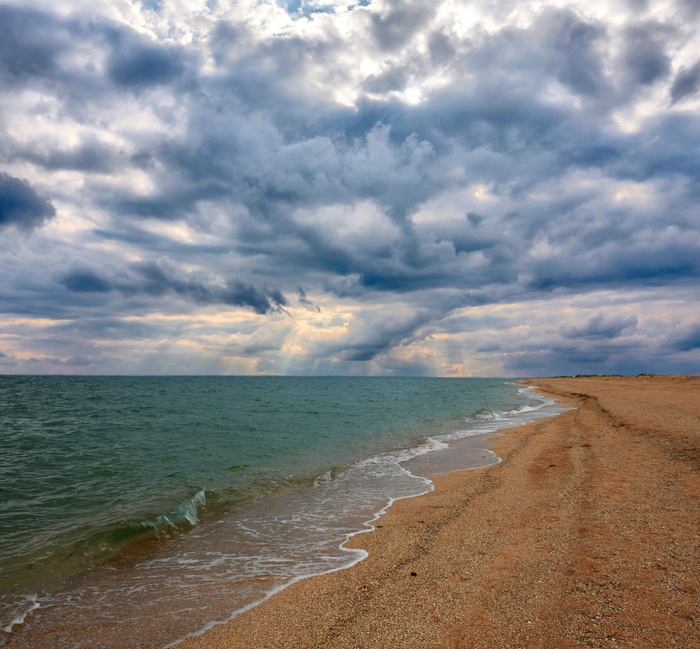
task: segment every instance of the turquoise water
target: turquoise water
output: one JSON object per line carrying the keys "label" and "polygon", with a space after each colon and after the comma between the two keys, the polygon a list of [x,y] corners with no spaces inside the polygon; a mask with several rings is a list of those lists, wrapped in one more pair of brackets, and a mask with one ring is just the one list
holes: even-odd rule
{"label": "turquoise water", "polygon": [[[168,615],[164,602],[176,588],[185,600],[208,598],[213,603],[208,612],[181,616],[177,630],[162,636],[163,645],[232,614],[297,577],[346,566],[362,557],[337,547],[396,498],[416,495],[430,488],[429,482],[406,471],[400,463],[422,454],[444,450],[450,441],[548,414],[551,404],[504,380],[474,379],[243,377],[0,377],[0,517],[1,643],[50,623],[57,610],[63,625],[74,615],[74,630],[89,621],[114,614],[128,618],[128,607],[154,606],[153,617]],[[133,585],[107,600],[105,582],[117,569]],[[148,552],[128,561],[131,546],[149,540]],[[119,647],[139,646],[138,636],[130,642],[121,637]],[[479,457],[494,461],[486,450]]]}

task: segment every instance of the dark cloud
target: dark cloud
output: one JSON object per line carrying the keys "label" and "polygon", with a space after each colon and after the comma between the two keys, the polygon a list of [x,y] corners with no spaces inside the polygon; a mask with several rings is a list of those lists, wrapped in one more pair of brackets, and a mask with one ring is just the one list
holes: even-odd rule
{"label": "dark cloud", "polygon": [[242,282],[234,281],[227,284],[226,289],[222,294],[221,299],[224,304],[235,306],[246,306],[251,308],[257,313],[266,313],[270,311],[278,311],[288,304],[287,299],[283,296],[279,290],[261,290],[251,285]]}
{"label": "dark cloud", "polygon": [[700,349],[700,325],[696,325],[683,335],[672,344],[674,348],[681,351],[689,351],[697,349]]}
{"label": "dark cloud", "polygon": [[115,170],[121,163],[119,152],[110,146],[91,138],[87,138],[76,146],[68,147],[57,145],[51,147],[44,143],[40,146],[36,145],[9,151],[8,156],[10,160],[21,159],[30,162],[48,170],[57,170],[61,169],[82,171],[88,173],[108,173]]}
{"label": "dark cloud", "polygon": [[185,70],[184,56],[179,48],[150,43],[133,36],[120,38],[118,44],[113,50],[107,60],[107,69],[109,77],[114,83],[123,88],[140,88],[170,83],[182,76]]}
{"label": "dark cloud", "polygon": [[695,18],[700,12],[700,0],[679,0],[679,3],[684,10],[690,18]]}
{"label": "dark cloud", "polygon": [[433,16],[436,9],[435,3],[424,0],[393,0],[384,4],[384,11],[370,13],[374,35],[379,46],[385,50],[394,50],[400,47],[410,40],[414,34],[424,28]]}
{"label": "dark cloud", "polygon": [[56,212],[49,198],[39,194],[27,180],[13,177],[0,171],[0,228],[11,226],[24,230],[31,230],[42,225],[45,221],[54,217]]}
{"label": "dark cloud", "polygon": [[302,288],[298,288],[298,296],[299,294],[298,302],[308,310],[313,311],[320,312],[320,307],[316,306],[307,298],[306,293]]}
{"label": "dark cloud", "polygon": [[42,78],[50,76],[56,71],[55,63],[57,53],[63,48],[57,41],[55,33],[59,22],[50,15],[35,10],[9,6],[0,6],[0,78],[7,83],[20,83],[32,78]]}
{"label": "dark cloud", "polygon": [[246,307],[260,314],[281,310],[289,303],[278,289],[261,289],[239,280],[231,280],[222,285],[216,282],[206,273],[193,271],[182,277],[168,260],[162,260],[158,262],[134,262],[125,270],[108,279],[90,269],[80,268],[72,270],[58,281],[66,288],[73,293],[99,293],[104,294],[116,291],[128,296],[143,295],[160,298],[170,294],[174,294],[200,305],[221,304]]}
{"label": "dark cloud", "polygon": [[643,85],[650,85],[668,75],[670,70],[670,58],[664,53],[664,41],[665,31],[662,25],[651,23],[650,24],[637,26],[629,30],[624,55],[624,60],[634,82]]}
{"label": "dark cloud", "polygon": [[[118,340],[122,339],[137,340],[144,340],[158,335],[158,329],[156,325],[142,320],[134,320],[114,316],[84,317],[79,319],[62,321],[47,328],[47,335],[51,336],[56,344],[63,344],[68,347],[76,337],[86,340],[92,340],[97,337],[103,340]],[[95,344],[91,350],[96,354],[99,350]]]}
{"label": "dark cloud", "polygon": [[[28,7],[0,6],[0,81],[17,91],[21,88],[33,88],[43,95],[43,104],[34,109],[40,115],[55,114],[83,121],[102,103],[105,85],[96,63],[101,57],[104,38],[104,25],[109,23],[72,15],[65,16]],[[59,104],[51,104],[54,99]]]}
{"label": "dark cloud", "polygon": [[683,67],[677,75],[671,88],[671,99],[674,104],[682,100],[695,94],[700,87],[700,60],[696,64],[687,69]]}
{"label": "dark cloud", "polygon": [[112,290],[111,285],[105,280],[89,270],[79,270],[71,273],[62,279],[61,283],[69,290],[78,293],[106,293]]}
{"label": "dark cloud", "polygon": [[467,212],[467,217],[472,226],[476,228],[482,223],[485,217],[482,216],[475,212]]}
{"label": "dark cloud", "polygon": [[602,313],[592,317],[583,325],[579,327],[573,326],[565,326],[561,327],[562,335],[566,338],[612,339],[617,338],[626,332],[633,331],[636,327],[638,321],[636,316],[633,315],[625,317],[615,318],[606,318]]}
{"label": "dark cloud", "polygon": [[607,83],[604,76],[602,51],[605,35],[605,29],[603,25],[581,19],[575,12],[567,10],[546,9],[532,27],[532,35],[545,46],[548,52],[541,52],[551,60],[545,65],[552,66],[556,77],[560,82],[577,93],[586,96],[595,96],[605,89]]}

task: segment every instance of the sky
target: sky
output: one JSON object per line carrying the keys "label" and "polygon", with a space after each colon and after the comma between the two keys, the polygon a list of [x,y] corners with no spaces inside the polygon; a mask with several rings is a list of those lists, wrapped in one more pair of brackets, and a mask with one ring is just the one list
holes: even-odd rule
{"label": "sky", "polygon": [[238,374],[452,376],[529,376],[600,373],[698,373],[700,357],[700,0],[446,0],[0,0],[0,374]]}

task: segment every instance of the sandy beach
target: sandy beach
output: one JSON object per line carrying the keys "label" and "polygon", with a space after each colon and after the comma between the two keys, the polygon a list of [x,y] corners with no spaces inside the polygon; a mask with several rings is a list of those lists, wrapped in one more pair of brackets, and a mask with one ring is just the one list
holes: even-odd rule
{"label": "sandy beach", "polygon": [[508,430],[491,441],[502,462],[489,467],[454,473],[434,480],[435,490],[425,496],[399,501],[378,521],[376,531],[354,537],[349,545],[367,550],[370,557],[350,569],[302,580],[227,624],[178,645],[184,649],[314,647],[469,647],[700,647],[700,377],[614,377],[537,379],[527,383],[575,408],[556,417]]}

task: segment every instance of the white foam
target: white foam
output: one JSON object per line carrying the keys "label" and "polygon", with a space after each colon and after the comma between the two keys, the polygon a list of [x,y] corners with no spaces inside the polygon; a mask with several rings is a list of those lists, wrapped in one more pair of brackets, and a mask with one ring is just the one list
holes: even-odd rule
{"label": "white foam", "polygon": [[26,601],[30,604],[29,608],[18,615],[6,626],[1,628],[1,630],[7,633],[12,633],[13,627],[19,625],[24,624],[28,614],[37,609],[40,608],[40,604],[38,600],[38,595],[32,594],[25,597]]}
{"label": "white foam", "polygon": [[401,449],[394,451],[373,456],[364,460],[359,461],[355,465],[357,469],[364,469],[371,466],[400,464],[409,460],[447,447],[448,445],[443,441],[433,438],[428,438],[425,442],[416,447]]}
{"label": "white foam", "polygon": [[328,470],[322,475],[317,477],[314,481],[314,487],[317,487],[324,483],[331,481],[333,478],[332,471]]}

